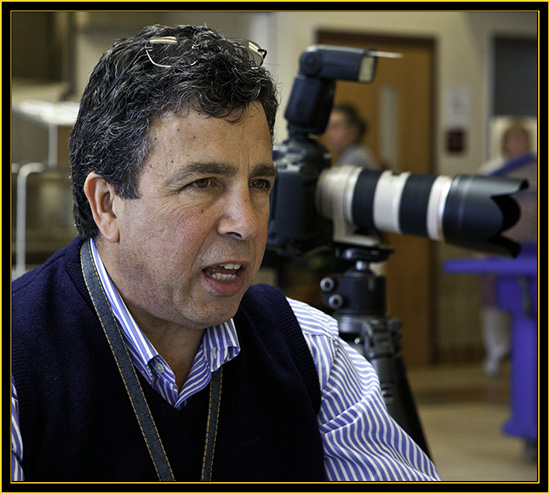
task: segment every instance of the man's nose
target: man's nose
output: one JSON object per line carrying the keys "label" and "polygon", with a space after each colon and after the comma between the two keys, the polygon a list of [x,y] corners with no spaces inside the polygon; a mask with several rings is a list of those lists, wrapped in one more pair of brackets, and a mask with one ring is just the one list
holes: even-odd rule
{"label": "man's nose", "polygon": [[247,186],[246,190],[240,190],[228,194],[227,199],[222,205],[222,215],[218,225],[218,232],[222,235],[229,235],[239,239],[246,240],[254,238],[258,233],[261,220],[261,214],[260,207],[253,199],[250,189]]}

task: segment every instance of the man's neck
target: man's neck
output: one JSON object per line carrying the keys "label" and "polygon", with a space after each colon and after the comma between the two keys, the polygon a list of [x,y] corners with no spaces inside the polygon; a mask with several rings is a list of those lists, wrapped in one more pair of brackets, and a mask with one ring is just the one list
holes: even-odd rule
{"label": "man's neck", "polygon": [[[173,323],[155,318],[145,312],[125,298],[115,280],[111,275],[111,280],[132,316],[140,331],[144,334],[155,349],[163,358],[174,372],[177,386],[181,389],[188,377],[198,350],[201,344],[205,329],[189,329]],[[96,239],[94,242],[105,269],[110,273],[109,267],[111,263],[109,253],[101,239]]]}

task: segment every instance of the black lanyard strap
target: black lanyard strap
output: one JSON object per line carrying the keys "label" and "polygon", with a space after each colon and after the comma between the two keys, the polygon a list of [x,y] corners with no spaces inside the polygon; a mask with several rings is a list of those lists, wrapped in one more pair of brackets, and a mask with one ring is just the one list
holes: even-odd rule
{"label": "black lanyard strap", "polygon": [[[119,370],[154,466],[160,481],[175,481],[171,467],[155,423],[119,327],[114,316],[100,280],[90,247],[89,242],[84,241],[81,248],[81,264],[85,282],[95,309]],[[210,395],[205,445],[201,481],[210,481],[211,476],[220,405],[222,368],[220,367],[212,376],[210,390]]]}
{"label": "black lanyard strap", "polygon": [[202,471],[201,474],[201,481],[210,481],[211,479],[215,445],[216,443],[218,424],[220,405],[223,367],[221,367],[213,373],[211,381],[207,425]]}

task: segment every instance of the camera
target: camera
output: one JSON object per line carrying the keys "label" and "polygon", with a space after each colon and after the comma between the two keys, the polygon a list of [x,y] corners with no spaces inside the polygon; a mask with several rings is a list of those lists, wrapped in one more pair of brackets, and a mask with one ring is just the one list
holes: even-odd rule
{"label": "camera", "polygon": [[379,244],[378,230],[427,237],[472,250],[516,258],[521,249],[520,245],[502,234],[519,220],[520,208],[511,196],[528,186],[526,180],[461,174],[454,177],[375,171],[352,166],[332,167],[329,152],[314,138],[324,132],[332,107],[337,79],[369,83],[374,79],[378,57],[399,55],[372,50],[314,44],[301,55],[299,73],[294,82],[285,113],[289,137],[273,150],[274,163],[279,173],[271,198],[271,212],[268,230],[268,246],[285,255],[301,255],[328,243],[374,247]]}

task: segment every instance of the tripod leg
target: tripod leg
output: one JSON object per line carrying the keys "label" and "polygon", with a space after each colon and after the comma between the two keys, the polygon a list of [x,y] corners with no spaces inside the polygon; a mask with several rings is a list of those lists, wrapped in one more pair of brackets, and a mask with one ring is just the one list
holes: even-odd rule
{"label": "tripod leg", "polygon": [[[390,415],[417,444],[425,452],[427,456],[431,458],[429,449],[419,417],[415,401],[407,378],[405,365],[400,351],[398,349],[395,354],[380,356],[372,356],[368,358],[376,371],[380,381],[383,397],[387,408]],[[389,333],[382,338],[392,338]]]}

